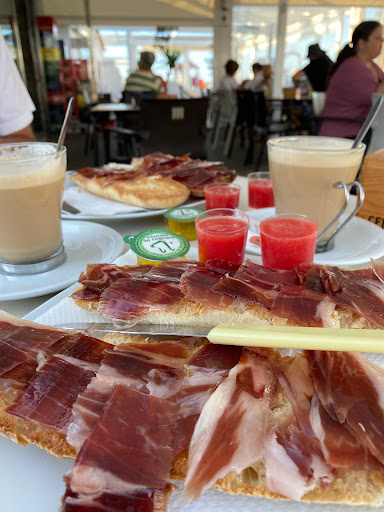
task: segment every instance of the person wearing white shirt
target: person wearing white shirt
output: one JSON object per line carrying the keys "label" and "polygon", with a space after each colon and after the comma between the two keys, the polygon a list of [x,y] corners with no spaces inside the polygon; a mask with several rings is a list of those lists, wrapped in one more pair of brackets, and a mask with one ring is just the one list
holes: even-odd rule
{"label": "person wearing white shirt", "polygon": [[0,143],[17,142],[26,142],[35,140],[32,130],[30,126],[33,120],[33,114],[35,107],[25,85],[22,80],[18,70],[9,52],[0,29]]}
{"label": "person wearing white shirt", "polygon": [[254,75],[253,79],[247,82],[246,82],[244,87],[246,90],[250,90],[254,92],[261,90],[263,90],[264,82],[264,75],[262,66],[258,63],[254,63],[256,64],[253,64],[252,68]]}
{"label": "person wearing white shirt", "polygon": [[234,76],[237,71],[239,67],[238,63],[233,60],[228,60],[225,66],[226,74],[221,80],[218,88],[219,92],[224,90],[233,92],[240,86]]}

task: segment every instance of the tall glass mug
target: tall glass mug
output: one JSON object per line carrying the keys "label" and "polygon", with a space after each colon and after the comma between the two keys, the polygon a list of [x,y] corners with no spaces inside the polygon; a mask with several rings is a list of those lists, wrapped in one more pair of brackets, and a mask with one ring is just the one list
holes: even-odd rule
{"label": "tall glass mug", "polygon": [[[351,219],[361,206],[363,198],[362,186],[354,181],[358,172],[364,154],[365,146],[361,142],[357,148],[352,148],[353,140],[338,138],[310,136],[293,136],[268,140],[268,157],[277,214],[289,213],[293,212],[311,217],[318,223],[318,230],[319,234],[316,251],[321,252],[331,249],[333,245],[334,237],[343,225]],[[349,198],[349,191],[352,185],[356,185],[359,191],[357,205],[353,212],[344,222],[340,223],[339,218],[346,208]]]}
{"label": "tall glass mug", "polygon": [[12,274],[32,274],[46,271],[59,265],[65,260],[61,224],[61,206],[65,182],[66,166],[66,147],[57,152],[57,144],[34,142],[30,143],[4,144],[0,145],[0,271]]}

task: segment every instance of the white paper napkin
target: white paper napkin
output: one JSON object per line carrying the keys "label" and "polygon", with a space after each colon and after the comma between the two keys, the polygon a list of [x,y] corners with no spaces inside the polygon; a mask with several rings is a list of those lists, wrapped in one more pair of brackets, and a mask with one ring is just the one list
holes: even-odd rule
{"label": "white paper napkin", "polygon": [[88,192],[80,187],[76,186],[71,186],[64,191],[64,201],[76,208],[83,214],[98,215],[103,216],[108,215],[112,215],[120,213],[126,213],[142,211],[146,211],[146,209],[120,202],[97,196]]}
{"label": "white paper napkin", "polygon": [[[67,296],[60,302],[36,318],[35,321],[39,323],[50,325],[59,325],[64,323],[85,322],[104,322],[109,320],[95,312],[84,310],[75,305],[74,301]],[[126,265],[137,265],[137,257],[130,249],[128,252],[116,259],[114,263],[121,266]],[[72,294],[79,285],[74,285],[68,289]]]}

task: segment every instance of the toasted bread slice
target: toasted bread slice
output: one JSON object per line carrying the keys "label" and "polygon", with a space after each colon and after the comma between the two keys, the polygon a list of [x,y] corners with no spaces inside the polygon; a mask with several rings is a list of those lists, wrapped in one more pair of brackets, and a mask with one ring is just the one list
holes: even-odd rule
{"label": "toasted bread slice", "polygon": [[[204,306],[183,297],[178,303],[170,306],[165,309],[160,311],[153,310],[146,314],[140,317],[137,323],[164,325],[189,325],[212,328],[221,323],[246,323],[258,325],[298,325],[284,318],[275,315],[265,308],[256,304],[243,302],[237,305],[236,309],[229,308],[223,309],[218,309],[211,307]],[[377,329],[377,327],[361,316],[351,311],[337,306],[330,319],[330,327],[337,328],[372,329]],[[87,299],[89,300],[77,299],[73,299],[76,305],[81,308],[90,311],[98,311],[99,300]]]}
{"label": "toasted bread slice", "polygon": [[175,207],[185,202],[190,193],[188,188],[182,184],[170,178],[162,177],[158,175],[141,177],[133,180],[122,181],[118,181],[106,184],[108,178],[104,176],[88,178],[80,174],[72,174],[69,179],[91,193],[100,196],[116,201],[123,202],[135,206],[152,209],[165,209]]}

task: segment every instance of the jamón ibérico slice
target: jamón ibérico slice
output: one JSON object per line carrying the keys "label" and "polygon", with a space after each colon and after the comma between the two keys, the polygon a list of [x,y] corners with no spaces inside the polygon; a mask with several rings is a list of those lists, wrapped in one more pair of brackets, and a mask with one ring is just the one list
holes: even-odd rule
{"label": "jam\u00f3n ib\u00e9rico slice", "polygon": [[76,289],[70,296],[71,299],[76,300],[99,300],[101,295],[101,292],[87,288],[83,287],[79,287],[81,288]]}
{"label": "jam\u00f3n ib\u00e9rico slice", "polygon": [[295,270],[288,270],[274,269],[260,265],[255,263],[250,260],[246,260],[244,264],[246,268],[248,273],[252,274],[259,282],[263,282],[271,287],[282,283],[291,284],[297,284],[297,276]]}
{"label": "jam\u00f3n ib\u00e9rico slice", "polygon": [[265,451],[264,458],[266,470],[266,481],[268,489],[272,491],[295,500],[300,500],[304,494],[317,487],[325,487],[334,480],[333,470],[324,460],[319,441],[298,429],[294,424],[280,426],[269,435],[265,443]]}
{"label": "jam\u00f3n ib\u00e9rico slice", "polygon": [[310,419],[313,430],[321,445],[322,451],[326,460],[332,467],[339,468],[374,470],[384,471],[384,466],[377,458],[373,456],[365,444],[361,441],[353,430],[346,422],[340,423],[339,421],[332,419],[321,404],[316,394],[314,394],[311,403]]}
{"label": "jam\u00f3n ib\u00e9rico slice", "polygon": [[268,424],[267,417],[269,408],[267,404],[267,400],[254,398],[251,394],[240,389],[236,384],[238,375],[242,368],[250,362],[246,358],[230,371],[228,377],[221,382],[205,404],[195,428],[189,449],[188,468],[184,489],[184,497],[187,502],[195,500],[208,488],[231,471],[238,473],[250,466],[262,457],[264,442],[267,434]]}
{"label": "jam\u00f3n ib\u00e9rico slice", "polygon": [[286,318],[293,322],[313,326],[319,326],[330,327],[330,322],[331,316],[335,309],[335,305],[330,298],[325,295],[294,285],[282,285],[275,298],[271,307],[271,313],[279,317]]}
{"label": "jam\u00f3n ib\u00e9rico slice", "polygon": [[88,438],[84,442],[68,480],[69,490],[67,494],[96,498],[104,492],[115,493],[132,498],[132,510],[140,510],[140,506],[150,505],[153,498],[153,493],[143,494],[144,489],[166,492],[173,459],[175,455],[172,445],[172,426],[177,415],[177,408],[174,403],[135,391],[126,386],[118,384],[113,390],[99,420]]}
{"label": "jam\u00f3n ib\u00e9rico slice", "polygon": [[62,512],[121,512],[125,511],[146,512],[165,512],[167,503],[168,495],[172,489],[172,485],[166,485],[163,490],[151,489],[139,489],[133,492],[129,495],[122,493],[109,491],[103,492],[97,495],[87,496],[81,496],[76,493],[72,493],[69,488],[63,499],[63,507]]}
{"label": "jam\u00f3n ib\u00e9rico slice", "polygon": [[371,259],[372,264],[372,268],[375,275],[383,284],[384,282],[384,264],[379,262],[379,261]]}
{"label": "jam\u00f3n ib\u00e9rico slice", "polygon": [[236,386],[258,399],[262,399],[267,402],[270,407],[275,401],[278,382],[275,368],[276,364],[280,359],[279,353],[271,349],[248,349],[244,348],[240,363],[239,371],[236,380]]}
{"label": "jam\u00f3n ib\u00e9rico slice", "polygon": [[215,286],[222,278],[221,274],[216,273],[207,269],[191,268],[182,275],[180,283],[180,288],[183,295],[188,299],[199,303],[204,306],[213,307],[217,309],[225,309],[233,304],[234,300],[230,297],[216,293],[213,290]]}
{"label": "jam\u00f3n ib\u00e9rico slice", "polygon": [[132,276],[132,275],[141,276],[145,274],[151,270],[152,265],[138,266],[119,266],[112,264],[88,264],[85,272],[82,272],[79,278],[80,283],[87,288],[101,292],[113,283],[119,279]]}
{"label": "jam\u00f3n ib\u00e9rico slice", "polygon": [[178,302],[182,296],[181,292],[177,285],[163,282],[154,282],[131,278],[121,278],[111,285],[101,294],[98,311],[105,316],[128,321],[138,320],[139,317],[151,311],[161,311]]}
{"label": "jam\u00f3n ib\u00e9rico slice", "polygon": [[311,401],[314,391],[312,379],[307,360],[298,354],[292,357],[285,358],[279,362],[276,368],[278,381],[285,393],[292,407],[296,422],[301,430],[312,437],[315,437],[312,428],[310,420]]}
{"label": "jam\u00f3n ib\u00e9rico slice", "polygon": [[250,274],[248,274],[245,268],[240,268],[233,276],[227,275],[219,280],[212,288],[212,292],[244,301],[257,304],[267,309],[270,309],[276,296],[277,296],[278,290],[274,288],[274,285],[266,285],[265,283],[261,283]]}
{"label": "jam\u00f3n ib\u00e9rico slice", "polygon": [[235,264],[229,261],[218,259],[212,259],[214,260],[209,260],[205,262],[205,264],[206,268],[213,271],[218,273],[225,274],[233,275],[239,269],[240,265],[241,264]]}
{"label": "jam\u00f3n ib\u00e9rico slice", "polygon": [[315,389],[322,405],[332,419],[341,423],[345,423],[353,430],[360,440],[380,462],[384,465],[384,432],[382,427],[384,419],[384,410],[382,397],[384,386],[384,370],[372,364],[359,353],[315,351],[306,351]]}
{"label": "jam\u00f3n ib\u00e9rico slice", "polygon": [[188,359],[187,365],[201,368],[220,369],[224,369],[229,370],[235,366],[239,362],[243,347],[227,345],[218,345],[209,343],[203,346]]}
{"label": "jam\u00f3n ib\u00e9rico slice", "polygon": [[174,340],[164,341],[157,343],[132,344],[117,346],[107,352],[96,377],[84,392],[80,394],[73,408],[73,421],[69,427],[67,437],[70,444],[78,450],[97,422],[109,395],[117,383],[121,383],[143,393],[165,398],[176,394],[182,386],[184,374],[183,366],[197,340],[196,338],[188,338],[180,341]]}
{"label": "jam\u00f3n ib\u00e9rico slice", "polygon": [[180,279],[184,272],[191,268],[205,268],[204,263],[196,261],[173,261],[169,262],[165,262],[153,267],[150,271],[146,274],[145,279],[155,281],[160,281],[180,283]]}
{"label": "jam\u00f3n ib\u00e9rico slice", "polygon": [[87,386],[95,375],[94,371],[85,368],[79,364],[75,364],[73,360],[53,356],[45,363],[41,369],[34,374],[27,386],[12,405],[6,409],[8,413],[21,417],[35,423],[54,429],[60,433],[65,433],[72,418],[72,407],[78,396]]}
{"label": "jam\u00f3n ib\u00e9rico slice", "polygon": [[73,333],[49,327],[45,327],[36,323],[18,319],[1,311],[0,316],[0,377],[6,381],[8,386],[20,389],[26,385],[35,372],[38,366],[55,353],[65,353],[77,358],[99,362],[103,356],[103,350],[108,345],[94,338],[88,338],[83,333],[77,332]]}

